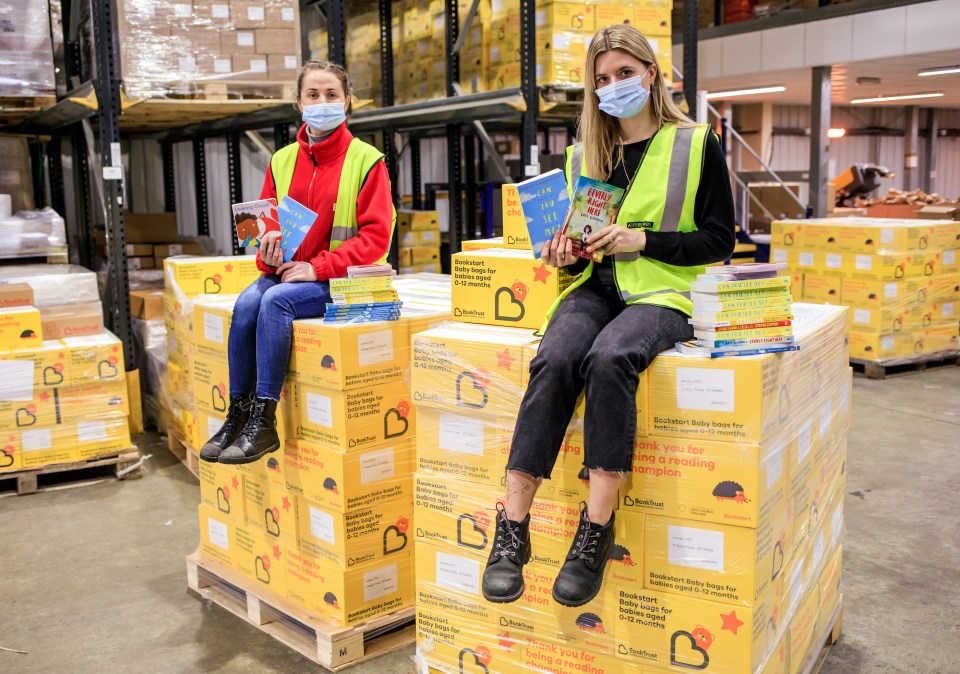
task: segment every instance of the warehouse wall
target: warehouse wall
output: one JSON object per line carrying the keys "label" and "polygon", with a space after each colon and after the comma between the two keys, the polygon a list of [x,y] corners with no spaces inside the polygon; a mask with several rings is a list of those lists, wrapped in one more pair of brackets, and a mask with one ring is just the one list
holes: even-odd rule
{"label": "warehouse wall", "polygon": [[[834,175],[856,162],[869,162],[886,166],[896,174],[896,178],[884,181],[883,185],[899,189],[903,189],[904,153],[904,138],[900,136],[854,136],[833,140],[832,147]],[[832,111],[831,126],[850,129],[877,126],[903,130],[907,126],[904,108],[849,108],[835,107]],[[960,138],[937,138],[937,192],[948,198],[960,198]],[[809,136],[774,135],[770,164],[774,170],[807,170],[809,163]],[[806,129],[810,124],[810,110],[808,106],[773,106],[773,126],[777,128]],[[936,110],[936,119],[940,128],[960,128],[960,110]],[[925,139],[921,138],[919,145],[919,167],[923,168],[925,160]],[[925,119],[921,113],[921,125]]]}

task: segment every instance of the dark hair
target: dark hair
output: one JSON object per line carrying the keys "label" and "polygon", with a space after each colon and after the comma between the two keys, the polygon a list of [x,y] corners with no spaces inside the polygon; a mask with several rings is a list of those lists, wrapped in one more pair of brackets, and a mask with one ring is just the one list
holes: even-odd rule
{"label": "dark hair", "polygon": [[235,214],[235,223],[239,224],[241,222],[247,220],[256,220],[259,218],[254,213],[246,212],[243,212]]}
{"label": "dark hair", "polygon": [[296,100],[300,101],[304,77],[308,71],[318,71],[329,72],[333,74],[340,80],[344,94],[350,101],[347,111],[348,117],[352,111],[352,85],[348,74],[344,67],[338,64],[328,61],[322,61],[312,60],[304,63],[297,77],[297,85]]}

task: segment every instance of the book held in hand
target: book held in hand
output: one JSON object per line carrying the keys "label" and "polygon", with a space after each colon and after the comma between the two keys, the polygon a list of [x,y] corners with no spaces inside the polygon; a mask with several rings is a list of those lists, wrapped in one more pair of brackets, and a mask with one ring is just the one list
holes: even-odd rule
{"label": "book held in hand", "polygon": [[591,236],[614,222],[625,192],[623,189],[584,176],[580,176],[577,182],[562,233],[572,242],[572,253],[579,257],[597,262],[602,261],[603,253],[596,250],[592,255],[585,251]]}
{"label": "book held in hand", "polygon": [[280,246],[283,253],[283,262],[289,262],[304,239],[317,218],[317,214],[293,199],[286,194],[280,201],[278,209],[281,239]]}
{"label": "book held in hand", "polygon": [[233,204],[232,210],[238,243],[241,247],[254,246],[259,247],[261,240],[266,233],[272,231],[280,231],[277,200],[271,199],[253,201]]}
{"label": "book held in hand", "polygon": [[543,248],[563,225],[570,202],[564,172],[558,168],[517,184],[516,187],[529,234],[532,251],[535,258],[540,257]]}

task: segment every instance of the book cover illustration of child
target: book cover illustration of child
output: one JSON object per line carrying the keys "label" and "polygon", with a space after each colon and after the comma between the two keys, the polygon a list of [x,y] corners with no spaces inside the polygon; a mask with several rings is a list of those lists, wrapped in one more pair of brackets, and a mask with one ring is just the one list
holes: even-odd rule
{"label": "book cover illustration of child", "polygon": [[270,231],[280,231],[277,203],[275,199],[267,199],[236,204],[232,205],[234,219],[238,242],[241,247],[254,246],[259,247],[263,236]]}

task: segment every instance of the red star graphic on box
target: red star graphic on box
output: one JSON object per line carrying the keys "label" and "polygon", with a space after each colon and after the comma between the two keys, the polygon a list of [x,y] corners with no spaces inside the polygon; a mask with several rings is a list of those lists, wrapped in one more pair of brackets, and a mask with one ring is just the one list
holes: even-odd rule
{"label": "red star graphic on box", "polygon": [[232,486],[235,490],[239,488],[239,481],[237,477],[233,475],[231,482]]}
{"label": "red star graphic on box", "polygon": [[65,354],[64,352],[60,352],[58,355],[59,360],[60,359],[64,359],[65,358]]}
{"label": "red star graphic on box", "polygon": [[273,556],[277,559],[279,560],[281,556],[281,549],[279,545],[275,545],[274,547],[273,545]]}
{"label": "red star graphic on box", "polygon": [[282,500],[282,506],[284,510],[288,512],[291,506],[291,502],[287,496],[284,496]]}
{"label": "red star graphic on box", "polygon": [[541,264],[538,268],[534,268],[534,282],[539,281],[546,285],[548,277],[553,273],[546,267],[545,263],[541,263]]}
{"label": "red star graphic on box", "polygon": [[114,345],[112,348],[112,352],[116,353],[119,349],[119,347],[118,345]]}
{"label": "red star graphic on box", "polygon": [[47,402],[49,399],[50,395],[45,391],[40,394],[39,398],[41,402]]}
{"label": "red star graphic on box", "polygon": [[729,630],[735,635],[737,635],[737,631],[740,626],[744,625],[744,622],[738,619],[735,610],[728,614],[719,614],[723,622],[722,625],[721,630]]}
{"label": "red star graphic on box", "polygon": [[508,348],[505,348],[503,352],[496,352],[497,360],[497,367],[501,367],[509,371],[511,368],[512,363],[516,360],[510,353]]}
{"label": "red star graphic on box", "polygon": [[233,265],[229,263],[224,266],[224,271],[227,272],[231,272],[233,268]]}

